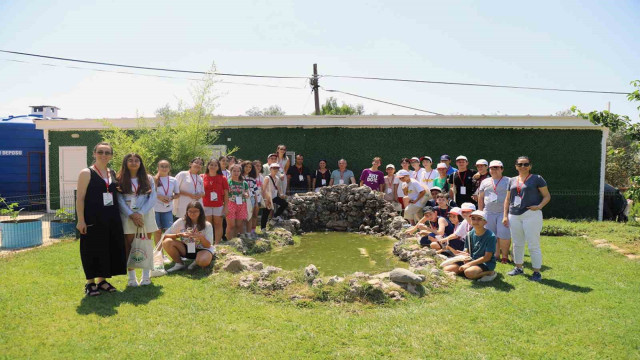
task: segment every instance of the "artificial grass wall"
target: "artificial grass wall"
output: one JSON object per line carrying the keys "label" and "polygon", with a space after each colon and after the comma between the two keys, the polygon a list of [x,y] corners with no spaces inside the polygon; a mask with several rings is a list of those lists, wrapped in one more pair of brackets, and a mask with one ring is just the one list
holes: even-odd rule
{"label": "artificial grass wall", "polygon": [[[551,203],[544,209],[545,217],[574,218],[597,218],[602,131],[598,129],[590,130],[538,129],[444,128],[299,128],[233,128],[221,129],[217,144],[225,144],[230,149],[237,145],[240,149],[234,155],[240,158],[265,161],[268,154],[274,152],[278,144],[285,144],[289,150],[305,156],[305,164],[315,170],[320,159],[326,159],[331,170],[335,169],[340,158],[348,160],[348,167],[359,177],[361,170],[370,166],[373,156],[382,156],[383,166],[391,162],[399,169],[400,158],[426,155],[432,157],[436,163],[442,154],[449,154],[453,159],[460,154],[465,154],[473,165],[477,159],[500,160],[505,164],[505,176],[514,176],[516,172],[513,165],[519,155],[528,155],[533,162],[533,172],[541,175],[547,180],[552,197]],[[89,159],[91,163],[91,149],[100,139],[97,131],[49,131],[51,179],[58,179],[58,146],[87,146]],[[59,192],[59,184],[53,180],[50,185],[52,197],[56,197]],[[71,133],[79,133],[80,137],[76,139],[71,137]]]}

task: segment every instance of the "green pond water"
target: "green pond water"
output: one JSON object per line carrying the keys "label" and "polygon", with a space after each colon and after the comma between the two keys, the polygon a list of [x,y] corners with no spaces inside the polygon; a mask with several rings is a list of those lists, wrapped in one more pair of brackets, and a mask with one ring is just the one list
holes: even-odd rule
{"label": "green pond water", "polygon": [[327,232],[325,233],[309,233],[302,236],[300,242],[294,245],[276,249],[266,253],[257,255],[254,257],[268,265],[280,267],[286,270],[294,270],[301,269],[313,263],[323,275],[345,275],[360,271],[367,273],[377,273],[391,270],[396,267],[408,267],[407,263],[401,262],[391,251],[396,240],[390,238],[367,236],[353,233],[339,232]]}

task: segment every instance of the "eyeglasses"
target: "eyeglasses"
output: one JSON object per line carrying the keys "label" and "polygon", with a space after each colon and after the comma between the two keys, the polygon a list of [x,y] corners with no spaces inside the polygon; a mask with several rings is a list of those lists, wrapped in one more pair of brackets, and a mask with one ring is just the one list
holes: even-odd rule
{"label": "eyeglasses", "polygon": [[112,152],[108,151],[99,150],[95,152],[97,153],[95,154],[102,155],[106,155],[108,156],[113,154]]}
{"label": "eyeglasses", "polygon": [[529,167],[530,165],[530,163],[516,163],[516,166],[519,167]]}

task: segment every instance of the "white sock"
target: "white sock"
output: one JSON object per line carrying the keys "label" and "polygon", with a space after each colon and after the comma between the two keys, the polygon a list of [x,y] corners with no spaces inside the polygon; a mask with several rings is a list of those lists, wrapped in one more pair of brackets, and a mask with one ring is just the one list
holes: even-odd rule
{"label": "white sock", "polygon": [[143,269],[142,272],[142,278],[143,280],[147,280],[150,279],[150,270],[148,269]]}
{"label": "white sock", "polygon": [[128,270],[128,276],[130,280],[136,280],[136,274],[135,270]]}

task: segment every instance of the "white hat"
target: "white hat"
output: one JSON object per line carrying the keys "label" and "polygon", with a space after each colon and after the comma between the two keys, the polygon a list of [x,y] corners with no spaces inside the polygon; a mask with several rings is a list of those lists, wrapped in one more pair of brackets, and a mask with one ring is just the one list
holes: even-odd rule
{"label": "white hat", "polygon": [[398,171],[397,176],[399,177],[410,176],[410,175],[409,171],[403,169],[403,170]]}
{"label": "white hat", "polygon": [[468,158],[467,157],[463,155],[459,155],[456,159],[456,161],[459,160],[464,160],[468,161]]}
{"label": "white hat", "polygon": [[472,203],[468,202],[466,202],[462,204],[461,207],[462,210],[469,210],[474,211],[476,210],[476,206]]}
{"label": "white hat", "polygon": [[453,213],[457,215],[461,215],[462,213],[462,211],[460,207],[454,207],[449,210],[449,213]]}
{"label": "white hat", "polygon": [[269,165],[270,170],[272,168],[280,168],[280,165],[277,163],[273,163]]}
{"label": "white hat", "polygon": [[471,216],[479,216],[483,218],[486,222],[486,215],[484,211],[478,210],[476,210],[471,213]]}
{"label": "white hat", "polygon": [[389,164],[385,167],[388,169],[388,168],[392,168],[395,169],[395,166],[393,164]]}
{"label": "white hat", "polygon": [[447,165],[444,163],[438,163],[437,168],[438,169],[447,169]]}
{"label": "white hat", "polygon": [[420,159],[417,157],[413,157],[410,159],[410,163],[411,162],[415,161],[420,162]]}
{"label": "white hat", "polygon": [[428,156],[424,156],[420,158],[421,162],[425,160],[430,160],[428,161],[433,162],[432,158]]}
{"label": "white hat", "polygon": [[436,190],[442,192],[442,189],[440,187],[436,186],[432,186],[429,190],[429,191],[433,191]]}
{"label": "white hat", "polygon": [[504,167],[502,162],[499,160],[493,160],[491,161],[489,166],[492,167]]}
{"label": "white hat", "polygon": [[480,159],[476,161],[476,165],[483,165],[488,166],[489,164],[487,160],[484,159]]}

